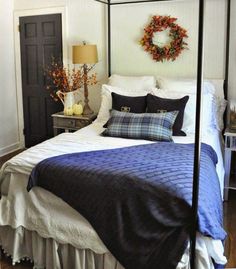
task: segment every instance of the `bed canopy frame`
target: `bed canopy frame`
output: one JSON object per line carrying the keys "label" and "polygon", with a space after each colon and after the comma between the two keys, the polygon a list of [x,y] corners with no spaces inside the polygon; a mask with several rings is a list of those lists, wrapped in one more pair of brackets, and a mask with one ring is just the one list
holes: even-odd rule
{"label": "bed canopy frame", "polygon": [[[196,121],[195,126],[195,138],[194,159],[193,180],[192,203],[192,222],[190,234],[190,265],[191,269],[195,269],[195,250],[196,246],[197,220],[198,207],[199,185],[200,159],[201,149],[200,129],[201,107],[202,84],[203,76],[203,53],[204,31],[204,8],[205,0],[199,0],[198,29],[198,46],[197,69],[197,84],[196,107],[196,112],[195,117]],[[136,0],[132,1],[102,0],[94,0],[107,6],[107,32],[108,74],[110,77],[111,73],[111,8],[112,6],[132,4],[143,4],[147,3],[171,1],[175,2],[178,0]],[[224,94],[226,100],[228,96],[229,63],[230,37],[230,30],[231,0],[227,0],[227,12],[226,35],[225,62]],[[226,122],[226,116],[225,118],[225,124]]]}

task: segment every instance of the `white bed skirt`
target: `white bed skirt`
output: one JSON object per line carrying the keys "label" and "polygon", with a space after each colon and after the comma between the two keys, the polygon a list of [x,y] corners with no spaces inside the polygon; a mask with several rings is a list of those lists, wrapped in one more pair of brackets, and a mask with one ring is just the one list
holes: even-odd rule
{"label": "white bed skirt", "polygon": [[[51,238],[44,238],[38,235],[38,233],[34,231],[30,231],[21,226],[16,229],[9,226],[0,226],[0,245],[7,256],[11,256],[13,265],[20,262],[22,260],[30,260],[35,263],[33,269],[112,269],[125,269],[114,257],[111,253],[97,254],[91,250],[87,249],[78,249],[69,244],[61,244]],[[198,249],[196,251],[196,268],[201,269],[213,269],[214,267],[210,261],[210,257],[203,255],[203,252]],[[189,269],[189,256],[186,252],[182,258],[182,262],[179,263],[177,269]]]}
{"label": "white bed skirt", "polygon": [[34,269],[44,269],[42,268],[51,269],[124,269],[114,257],[109,253],[101,254],[97,254],[90,250],[77,249],[68,244],[60,244],[51,238],[42,238],[35,232],[29,231],[21,227],[14,229],[9,226],[0,226],[0,245],[2,246],[3,250],[7,256],[11,256],[13,265],[20,262],[21,260],[28,259],[34,262]]}

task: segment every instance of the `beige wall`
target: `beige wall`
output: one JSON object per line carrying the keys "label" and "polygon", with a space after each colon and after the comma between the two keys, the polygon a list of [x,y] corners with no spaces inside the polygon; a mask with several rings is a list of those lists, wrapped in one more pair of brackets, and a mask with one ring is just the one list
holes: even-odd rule
{"label": "beige wall", "polygon": [[231,1],[231,6],[232,10],[231,17],[231,38],[230,53],[229,80],[229,96],[228,101],[233,100],[235,104],[236,102],[236,15],[235,17],[236,9],[236,1]]}
{"label": "beige wall", "polygon": [[15,80],[14,52],[14,44],[13,40],[14,36],[13,31],[13,0],[0,0],[0,63],[0,80],[1,84],[0,89],[0,156],[5,154],[19,147],[18,123],[17,116],[16,87]]}
{"label": "beige wall", "polygon": [[[187,1],[172,1],[153,3],[146,5],[137,5],[134,10],[133,5],[113,7],[113,28],[115,33],[113,33],[113,71],[125,74],[134,72],[138,74],[151,74],[169,77],[174,77],[178,76],[185,77],[193,77],[196,75],[197,57],[198,21],[198,1],[193,0]],[[150,18],[154,15],[169,15],[178,18],[177,23],[187,30],[189,37],[187,41],[189,50],[184,51],[176,61],[172,62],[159,63],[152,60],[150,56],[139,46],[138,42],[143,34],[143,28],[150,22]],[[213,78],[223,78],[224,53],[225,17],[226,8],[224,0],[206,0],[205,35],[205,68],[204,72],[206,77]]]}

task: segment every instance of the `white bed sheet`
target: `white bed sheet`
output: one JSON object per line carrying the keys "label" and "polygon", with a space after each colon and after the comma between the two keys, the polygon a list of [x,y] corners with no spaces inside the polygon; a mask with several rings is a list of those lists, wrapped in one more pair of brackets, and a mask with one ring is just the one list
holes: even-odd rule
{"label": "white bed sheet", "polygon": [[[117,148],[135,145],[153,143],[146,140],[139,140],[105,137],[98,135],[104,130],[102,122],[95,121],[94,123],[74,133],[64,133],[35,146],[25,151],[13,158],[4,165],[4,172],[17,172],[28,175],[36,164],[40,161],[46,158],[62,154],[77,152],[81,152]],[[202,137],[202,142],[211,145],[217,154],[218,158],[218,162],[216,168],[220,184],[222,196],[223,198],[224,174],[224,168],[222,152],[222,138],[220,132],[215,129],[211,129],[208,134]],[[175,143],[194,143],[194,135],[191,134],[186,136],[174,136],[173,139]],[[0,185],[2,178],[0,173]]]}
{"label": "white bed sheet", "polygon": [[[106,137],[98,136],[103,129],[101,123],[95,121],[93,124],[74,133],[64,133],[56,137],[46,141],[19,154],[3,165],[1,172],[0,179],[2,198],[0,201],[0,226],[9,225],[14,228],[22,226],[31,231],[37,231],[39,235],[45,238],[53,237],[57,242],[64,244],[69,243],[76,248],[81,249],[90,249],[97,253],[108,253],[107,249],[87,220],[62,200],[51,193],[38,187],[33,188],[29,193],[26,190],[29,175],[33,167],[40,161],[46,158],[62,154],[95,150],[110,149],[135,145],[153,143],[149,141]],[[224,172],[220,138],[218,131],[213,131],[203,138],[203,142],[210,144],[214,148],[217,153],[219,161],[217,167],[220,183],[223,191],[223,178]],[[226,262],[223,252],[223,248],[221,242],[217,240],[210,240],[205,238],[212,257],[217,261],[222,264]],[[175,143],[191,143],[195,140],[193,136],[185,137],[174,137]],[[201,249],[201,243],[196,246]]]}

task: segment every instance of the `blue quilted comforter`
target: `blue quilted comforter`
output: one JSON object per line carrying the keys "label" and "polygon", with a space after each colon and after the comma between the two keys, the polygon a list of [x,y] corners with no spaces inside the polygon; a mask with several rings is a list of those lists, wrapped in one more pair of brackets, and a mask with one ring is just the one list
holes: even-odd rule
{"label": "blue quilted comforter", "polygon": [[[191,223],[191,208],[194,144],[178,144],[163,142],[151,144],[135,146],[117,149],[68,154],[47,159],[39,163],[32,171],[28,184],[28,190],[35,186],[43,187],[60,197],[83,215],[92,225],[108,248],[126,269],[152,269],[156,268],[169,269],[176,268],[185,248]],[[210,146],[202,143],[200,178],[198,222],[198,230],[204,235],[217,239],[224,240],[226,235],[222,227],[222,203],[218,178],[216,172],[217,155]]]}

